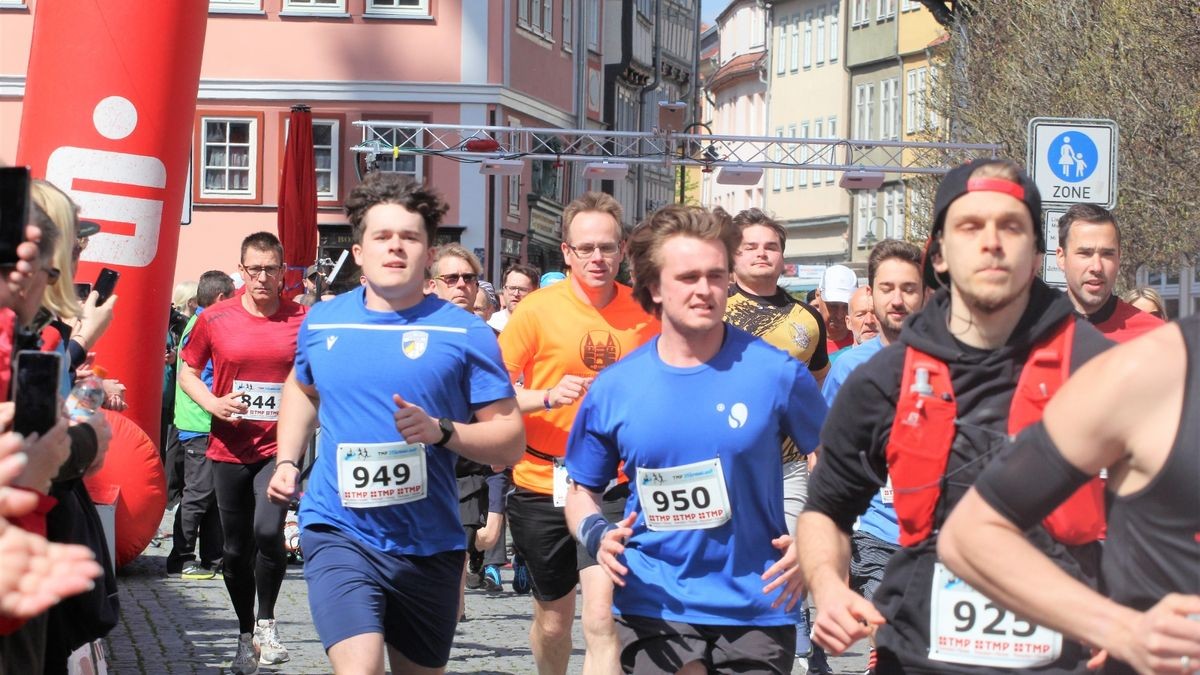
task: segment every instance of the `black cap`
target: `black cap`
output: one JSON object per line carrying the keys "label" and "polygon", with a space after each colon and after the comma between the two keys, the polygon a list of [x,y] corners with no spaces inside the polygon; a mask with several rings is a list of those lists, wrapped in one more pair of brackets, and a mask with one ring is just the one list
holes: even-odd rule
{"label": "black cap", "polygon": [[1018,167],[1016,183],[1004,178],[992,177],[971,179],[971,175],[980,167],[991,164],[1012,164],[1009,160],[982,158],[954,168],[944,176],[937,189],[934,205],[934,220],[926,245],[922,263],[923,278],[927,287],[935,287],[949,284],[948,275],[935,273],[933,266],[933,257],[938,251],[937,237],[944,226],[946,213],[951,203],[969,192],[996,191],[1011,195],[1024,203],[1030,213],[1038,251],[1045,250],[1045,234],[1041,222],[1041,200],[1039,191],[1030,177]]}

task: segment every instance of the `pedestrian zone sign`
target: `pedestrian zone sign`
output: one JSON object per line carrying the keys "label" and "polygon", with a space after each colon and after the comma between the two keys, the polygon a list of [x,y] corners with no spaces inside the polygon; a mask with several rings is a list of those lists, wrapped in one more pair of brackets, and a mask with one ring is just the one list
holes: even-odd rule
{"label": "pedestrian zone sign", "polygon": [[1117,191],[1117,164],[1118,128],[1115,121],[1100,119],[1071,119],[1038,117],[1030,120],[1028,126],[1028,142],[1029,154],[1027,165],[1045,206],[1068,206],[1080,203],[1098,204],[1110,209],[1115,207]]}

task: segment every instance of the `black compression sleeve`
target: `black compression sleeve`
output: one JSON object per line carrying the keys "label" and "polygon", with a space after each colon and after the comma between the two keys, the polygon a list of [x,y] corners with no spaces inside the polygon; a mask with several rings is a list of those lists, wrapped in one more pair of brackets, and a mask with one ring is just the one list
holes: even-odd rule
{"label": "black compression sleeve", "polygon": [[1038,523],[1091,478],[1066,460],[1049,436],[1043,422],[1038,422],[1023,431],[1009,447],[987,467],[976,482],[975,487],[986,502],[1023,531]]}

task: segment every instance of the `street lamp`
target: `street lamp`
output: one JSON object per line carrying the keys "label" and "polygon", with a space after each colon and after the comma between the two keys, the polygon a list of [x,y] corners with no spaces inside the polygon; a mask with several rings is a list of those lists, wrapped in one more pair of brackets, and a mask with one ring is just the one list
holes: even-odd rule
{"label": "street lamp", "polygon": [[868,221],[866,227],[867,231],[863,236],[862,240],[866,248],[873,248],[883,237],[876,235],[875,226],[877,221],[882,222],[881,234],[886,234],[886,230],[888,223],[886,219],[877,215],[871,217]]}

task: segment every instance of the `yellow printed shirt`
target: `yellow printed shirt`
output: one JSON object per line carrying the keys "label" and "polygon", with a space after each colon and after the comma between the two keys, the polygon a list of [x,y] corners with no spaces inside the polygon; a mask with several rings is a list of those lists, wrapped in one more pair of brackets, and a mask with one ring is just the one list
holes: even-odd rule
{"label": "yellow printed shirt", "polygon": [[[821,316],[812,306],[793,297],[779,287],[772,296],[759,296],[749,292],[734,283],[730,288],[724,320],[732,325],[761,338],[766,342],[805,364],[820,387],[829,369],[830,362],[826,349],[825,325]],[[781,459],[784,463],[801,459],[803,455],[789,439],[785,439]]]}

